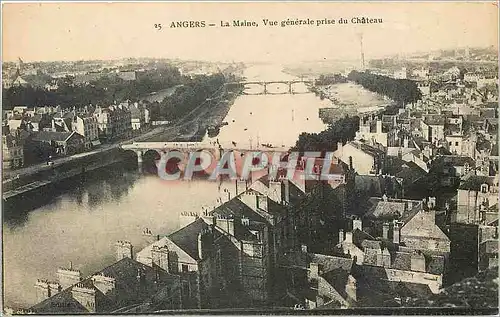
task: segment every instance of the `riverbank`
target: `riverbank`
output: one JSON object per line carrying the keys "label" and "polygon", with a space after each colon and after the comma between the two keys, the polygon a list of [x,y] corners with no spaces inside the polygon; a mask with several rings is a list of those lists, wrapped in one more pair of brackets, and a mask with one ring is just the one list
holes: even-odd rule
{"label": "riverbank", "polygon": [[110,147],[102,151],[76,157],[72,157],[70,160],[59,162],[33,173],[24,174],[8,182],[3,183],[2,195],[5,202],[17,196],[23,196],[33,191],[38,190],[48,185],[59,182],[65,179],[69,178],[104,167],[108,165],[122,161],[124,159],[123,150],[117,147]]}

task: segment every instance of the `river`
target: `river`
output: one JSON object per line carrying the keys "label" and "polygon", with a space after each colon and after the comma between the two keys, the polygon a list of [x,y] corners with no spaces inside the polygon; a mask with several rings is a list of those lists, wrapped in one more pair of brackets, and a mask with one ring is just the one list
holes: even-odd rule
{"label": "river", "polygon": [[[25,308],[36,303],[34,284],[38,278],[53,280],[58,267],[72,265],[86,276],[112,263],[114,259],[114,243],[118,240],[130,240],[137,252],[147,243],[142,233],[146,227],[156,234],[169,234],[179,227],[178,216],[183,211],[200,211],[202,207],[214,207],[221,195],[234,194],[234,185],[228,182],[221,184],[204,180],[171,182],[165,181],[156,176],[138,172],[132,156],[127,162],[114,165],[65,182],[15,204],[5,204],[3,227],[4,298],[6,307]],[[293,85],[295,91],[304,93],[277,95],[242,95],[237,98],[224,120],[229,124],[223,127],[217,137],[221,142],[236,142],[249,144],[268,143],[279,146],[293,146],[301,132],[320,132],[326,127],[318,116],[318,108],[331,106],[331,102],[326,99],[322,101],[313,94],[307,92],[306,84],[298,83]],[[249,80],[286,80],[295,78],[282,72],[279,66],[259,65],[246,69],[244,76]],[[269,92],[280,92],[289,88],[285,85],[273,84],[268,87]],[[362,88],[351,84],[351,93],[342,92],[356,99]],[[247,93],[262,91],[263,87],[256,85],[248,88]]]}

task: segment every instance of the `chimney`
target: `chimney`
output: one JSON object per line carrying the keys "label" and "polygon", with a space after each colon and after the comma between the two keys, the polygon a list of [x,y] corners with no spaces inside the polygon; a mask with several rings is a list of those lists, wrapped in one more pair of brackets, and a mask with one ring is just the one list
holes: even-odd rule
{"label": "chimney", "polygon": [[345,241],[348,243],[353,243],[353,239],[352,232],[346,232],[345,235]]}
{"label": "chimney", "polygon": [[266,212],[268,211],[268,198],[267,196],[258,194],[257,196],[256,194],[257,204],[257,208]]}
{"label": "chimney", "polygon": [[425,258],[423,254],[419,252],[415,252],[411,254],[411,270],[414,271],[420,272],[424,272],[426,271],[425,266]]}
{"label": "chimney", "polygon": [[284,189],[283,202],[284,205],[289,205],[290,203],[290,181],[286,179],[287,180],[283,180]]}
{"label": "chimney", "polygon": [[244,192],[248,189],[248,184],[246,180],[241,179],[237,179],[236,182],[236,195],[238,195]]}
{"label": "chimney", "polygon": [[353,219],[352,225],[353,227],[353,231],[357,229],[362,231],[362,220],[356,217],[354,218]]}
{"label": "chimney", "polygon": [[228,234],[232,236],[234,236],[234,220],[232,217],[228,217],[220,215],[218,215],[216,219],[216,226]]}
{"label": "chimney", "polygon": [[133,258],[133,248],[132,244],[128,241],[117,241],[115,245],[116,249],[116,260],[119,261],[123,259],[124,258]]}
{"label": "chimney", "polygon": [[269,181],[269,198],[276,202],[280,204],[283,202],[282,183],[278,181]]}
{"label": "chimney", "polygon": [[308,269],[309,275],[309,279],[317,279],[319,276],[319,265],[320,264],[311,262],[310,264],[309,262],[309,271]]}
{"label": "chimney", "polygon": [[383,265],[383,256],[382,249],[378,248],[377,247],[376,254],[376,266],[382,267]]}
{"label": "chimney", "polygon": [[36,295],[37,299],[37,303],[41,302],[51,296],[51,294],[48,282],[46,280],[42,280],[38,279],[39,280],[35,283]]}
{"label": "chimney", "polygon": [[81,283],[79,283],[79,284],[73,287],[71,291],[72,295],[73,298],[83,306],[91,313],[95,313],[96,311],[96,296],[95,289],[86,287]]}
{"label": "chimney", "polygon": [[70,269],[64,268],[59,268],[57,272],[57,275],[58,281],[62,288],[64,289],[81,281],[81,272],[77,270]]}
{"label": "chimney", "polygon": [[[204,257],[203,256],[203,236],[201,232],[198,235],[197,240],[198,252],[198,256],[201,261]],[[234,226],[234,223],[233,224]]]}
{"label": "chimney", "polygon": [[350,299],[353,301],[357,301],[357,295],[356,297],[357,291],[356,279],[351,275],[350,276],[349,274],[348,279],[345,289],[347,295],[349,299]]}
{"label": "chimney", "polygon": [[396,221],[394,221],[393,226],[393,243],[395,244],[399,244],[400,242],[400,223]]}
{"label": "chimney", "polygon": [[341,142],[337,142],[337,150],[339,154],[339,155],[337,156],[342,157],[343,153],[343,143]]}
{"label": "chimney", "polygon": [[382,133],[382,122],[381,120],[377,120],[376,123],[376,133]]}
{"label": "chimney", "polygon": [[301,246],[301,251],[304,253],[308,253],[308,250],[307,245],[303,244]]}
{"label": "chimney", "polygon": [[153,244],[151,253],[152,259],[152,263],[157,266],[166,271],[169,272],[169,249],[165,246],[158,246],[154,245]]}
{"label": "chimney", "polygon": [[383,264],[384,267],[389,268],[391,265],[391,256],[389,250],[385,247],[382,252]]}
{"label": "chimney", "polygon": [[60,284],[56,282],[50,282],[48,283],[50,294],[50,296],[53,296],[57,294],[62,291],[62,288]]}
{"label": "chimney", "polygon": [[339,232],[338,240],[339,238],[339,244],[341,244],[344,240],[344,233],[343,229],[340,229]]}
{"label": "chimney", "polygon": [[383,239],[389,239],[388,232],[389,234],[390,224],[388,222],[384,222],[383,225],[383,233],[382,235]]}
{"label": "chimney", "polygon": [[197,213],[191,212],[181,212],[180,216],[179,217],[179,228],[182,228],[197,220],[198,218],[198,217]]}
{"label": "chimney", "polygon": [[436,198],[434,197],[429,197],[427,202],[427,206],[429,210],[434,210],[436,206]]}
{"label": "chimney", "polygon": [[255,193],[251,192],[246,192],[239,196],[239,199],[244,203],[250,208],[255,211],[257,210],[257,199]]}
{"label": "chimney", "polygon": [[105,295],[109,292],[115,289],[116,283],[114,278],[106,276],[102,273],[92,276],[93,285],[100,291]]}
{"label": "chimney", "polygon": [[241,218],[241,224],[246,227],[248,227],[250,223],[250,222],[249,218],[248,218],[244,216],[244,217]]}
{"label": "chimney", "polygon": [[412,210],[413,208],[413,201],[409,200],[408,202],[407,200],[407,210]]}

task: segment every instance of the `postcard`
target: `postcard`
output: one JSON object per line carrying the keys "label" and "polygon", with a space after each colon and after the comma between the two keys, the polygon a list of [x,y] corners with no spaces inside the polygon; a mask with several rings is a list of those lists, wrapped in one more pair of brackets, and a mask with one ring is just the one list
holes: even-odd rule
{"label": "postcard", "polygon": [[417,314],[498,314],[498,2],[352,2],[4,2],[2,6],[2,309],[5,314]]}

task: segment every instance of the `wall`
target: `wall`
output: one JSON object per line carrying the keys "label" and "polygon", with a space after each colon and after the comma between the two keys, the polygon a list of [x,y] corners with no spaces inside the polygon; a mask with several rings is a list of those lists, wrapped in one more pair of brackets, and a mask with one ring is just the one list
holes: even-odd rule
{"label": "wall", "polygon": [[345,164],[349,164],[349,157],[352,156],[353,169],[360,175],[372,175],[371,171],[374,170],[374,159],[373,157],[349,144],[345,144],[341,149],[334,152],[334,156],[340,158]]}

